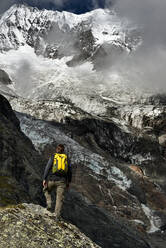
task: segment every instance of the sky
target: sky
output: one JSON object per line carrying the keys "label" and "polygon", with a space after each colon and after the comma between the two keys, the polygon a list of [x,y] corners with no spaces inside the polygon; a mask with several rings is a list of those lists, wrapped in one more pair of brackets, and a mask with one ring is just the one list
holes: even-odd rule
{"label": "sky", "polygon": [[53,10],[57,10],[61,11],[63,10],[68,11],[79,14],[84,13],[93,9],[98,8],[104,8],[107,1],[108,2],[110,1],[106,0],[0,0],[0,13],[2,13],[12,5],[15,3],[26,3],[29,5],[38,7],[40,9],[44,8]]}

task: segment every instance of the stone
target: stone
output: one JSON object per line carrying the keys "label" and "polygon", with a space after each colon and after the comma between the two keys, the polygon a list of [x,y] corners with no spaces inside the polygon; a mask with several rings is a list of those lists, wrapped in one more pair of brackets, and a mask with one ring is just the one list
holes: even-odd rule
{"label": "stone", "polygon": [[30,204],[22,204],[8,208],[0,209],[0,233],[1,231],[0,240],[0,248],[5,247],[19,248],[24,247],[30,247],[34,248],[38,247],[45,248],[62,248],[99,248],[98,246],[82,233],[81,233],[79,229],[73,225],[64,221],[55,222],[55,221],[52,215],[48,215],[46,210],[42,207],[38,205]]}

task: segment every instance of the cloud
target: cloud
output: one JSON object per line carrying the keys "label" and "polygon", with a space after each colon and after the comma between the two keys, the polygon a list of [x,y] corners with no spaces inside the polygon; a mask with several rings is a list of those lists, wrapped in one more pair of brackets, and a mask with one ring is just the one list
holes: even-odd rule
{"label": "cloud", "polygon": [[[49,1],[58,6],[63,6],[67,0],[51,0]],[[44,1],[45,0],[43,0],[43,1]]]}
{"label": "cloud", "polygon": [[30,1],[26,1],[28,2],[26,3],[31,2],[31,4],[33,4],[37,6],[41,5],[45,5],[49,4],[47,5],[51,4],[57,7],[63,7],[64,5],[68,0],[32,0]]}
{"label": "cloud", "polygon": [[16,3],[16,0],[1,0],[0,3],[0,14],[1,14],[5,11],[12,5]]}
{"label": "cloud", "polygon": [[165,43],[166,39],[166,33],[164,32],[166,20],[165,9],[166,11],[166,1],[164,0],[134,0],[136,1],[130,0],[117,0],[115,4],[115,7],[117,11],[121,16],[125,16],[126,17],[134,23],[135,23],[139,26],[144,28],[144,38],[148,39],[148,42],[153,43],[159,42],[160,43]]}
{"label": "cloud", "polygon": [[166,1],[164,0],[124,0],[116,0],[114,3],[114,7],[121,19],[122,18],[126,18],[129,22],[132,27],[137,26],[137,28],[141,30],[141,34],[143,42],[141,46],[136,51],[132,53],[128,56],[124,55],[114,64],[114,69],[118,71],[124,78],[134,85],[134,84],[138,84],[142,87],[161,91],[166,91],[166,86],[165,82],[166,78],[166,72],[165,68],[166,60],[166,34],[165,29],[166,17],[165,13],[166,7]]}

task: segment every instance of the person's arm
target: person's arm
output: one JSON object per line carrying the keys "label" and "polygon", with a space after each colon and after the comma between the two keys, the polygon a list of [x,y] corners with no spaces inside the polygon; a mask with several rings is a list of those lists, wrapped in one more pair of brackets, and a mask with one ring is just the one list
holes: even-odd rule
{"label": "person's arm", "polygon": [[52,166],[53,162],[53,156],[51,156],[51,157],[48,161],[47,165],[46,165],[43,177],[43,186],[46,186],[47,183],[46,182],[47,177],[50,170]]}

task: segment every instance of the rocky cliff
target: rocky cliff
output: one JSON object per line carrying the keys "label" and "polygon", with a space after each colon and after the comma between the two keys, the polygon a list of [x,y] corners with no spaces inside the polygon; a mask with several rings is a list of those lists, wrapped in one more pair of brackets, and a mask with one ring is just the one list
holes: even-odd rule
{"label": "rocky cliff", "polygon": [[14,96],[15,94],[12,88],[14,88],[13,85],[13,83],[9,76],[6,72],[6,71],[0,69],[0,92],[1,94],[12,95]]}
{"label": "rocky cliff", "polygon": [[43,170],[43,164],[42,160],[39,156],[30,140],[21,132],[20,127],[19,121],[16,116],[7,100],[0,94],[0,175],[1,179],[0,182],[1,188],[0,190],[1,194],[1,198],[0,205],[3,206],[9,203],[16,203],[24,201],[42,202],[41,185],[41,174]]}

